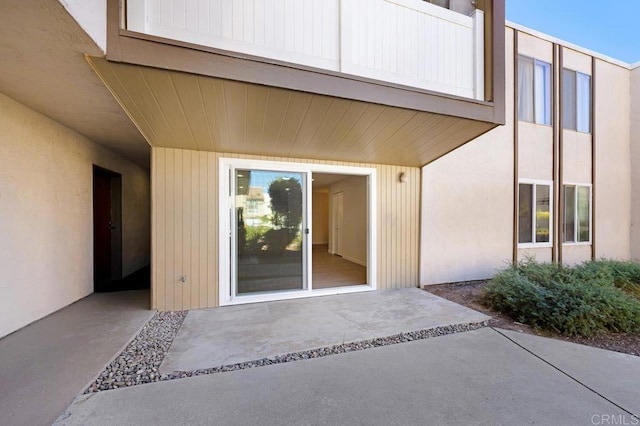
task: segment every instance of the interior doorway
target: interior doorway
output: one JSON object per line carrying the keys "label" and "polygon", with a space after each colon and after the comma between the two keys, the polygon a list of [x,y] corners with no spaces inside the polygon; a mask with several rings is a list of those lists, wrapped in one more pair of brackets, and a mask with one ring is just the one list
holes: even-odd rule
{"label": "interior doorway", "polygon": [[313,269],[312,273],[314,288],[318,289],[367,285],[368,233],[367,203],[368,205],[367,177],[346,174],[313,173],[313,213],[312,220],[313,240],[312,259]]}
{"label": "interior doorway", "polygon": [[94,292],[110,291],[110,283],[114,280],[122,277],[122,178],[120,174],[99,167],[94,165],[93,170],[93,227],[94,283]]}

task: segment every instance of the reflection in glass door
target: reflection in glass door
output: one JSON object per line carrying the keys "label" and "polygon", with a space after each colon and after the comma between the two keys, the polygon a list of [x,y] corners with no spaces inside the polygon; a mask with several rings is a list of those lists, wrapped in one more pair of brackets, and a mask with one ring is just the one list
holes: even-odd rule
{"label": "reflection in glass door", "polygon": [[304,230],[306,226],[305,189],[305,173],[258,170],[235,169],[234,190],[235,208],[234,229],[235,234],[233,252],[235,267],[235,295],[241,295],[279,291],[306,290]]}

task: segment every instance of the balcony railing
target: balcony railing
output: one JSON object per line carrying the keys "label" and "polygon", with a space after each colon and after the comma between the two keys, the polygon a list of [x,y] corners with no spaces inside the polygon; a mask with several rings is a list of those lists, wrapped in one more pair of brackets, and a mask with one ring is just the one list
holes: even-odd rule
{"label": "balcony railing", "polygon": [[326,70],[453,95],[474,99],[484,99],[484,13],[479,10],[468,16],[419,0],[127,0],[127,30],[238,53]]}

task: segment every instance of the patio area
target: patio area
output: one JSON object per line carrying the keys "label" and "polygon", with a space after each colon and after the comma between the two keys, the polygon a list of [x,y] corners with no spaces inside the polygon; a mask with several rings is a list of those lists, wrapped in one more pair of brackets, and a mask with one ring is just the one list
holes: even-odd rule
{"label": "patio area", "polygon": [[235,364],[351,343],[383,338],[397,338],[398,334],[440,329],[440,334],[447,334],[463,330],[470,325],[477,326],[490,318],[485,315],[415,288],[318,297],[303,299],[269,302],[190,311],[184,320],[161,366],[161,372],[166,374],[176,371],[191,371]]}

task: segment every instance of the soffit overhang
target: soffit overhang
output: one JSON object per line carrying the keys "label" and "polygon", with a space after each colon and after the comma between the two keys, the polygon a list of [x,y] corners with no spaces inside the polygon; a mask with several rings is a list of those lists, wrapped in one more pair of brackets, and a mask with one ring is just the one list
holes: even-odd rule
{"label": "soffit overhang", "polygon": [[422,166],[440,157],[493,128],[497,124],[454,116],[290,89],[177,71],[110,61],[103,58],[87,57],[89,62],[151,146],[207,151],[295,158],[412,166]]}
{"label": "soffit overhang", "polygon": [[15,100],[71,129],[114,152],[144,167],[149,168],[149,146],[133,124],[86,62],[84,54],[103,55],[101,50],[57,0],[7,0],[2,2],[0,17],[0,92]]}

